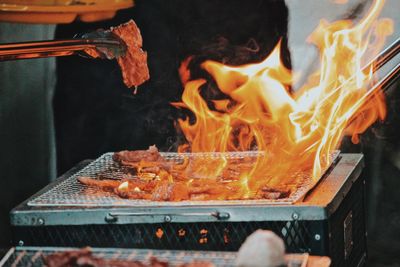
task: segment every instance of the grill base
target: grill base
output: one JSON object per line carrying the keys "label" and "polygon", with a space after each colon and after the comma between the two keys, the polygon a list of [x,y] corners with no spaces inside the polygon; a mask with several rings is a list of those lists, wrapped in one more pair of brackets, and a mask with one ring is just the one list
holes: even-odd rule
{"label": "grill base", "polygon": [[[309,252],[313,254],[324,255],[327,251],[321,247],[321,241],[314,241],[315,230],[321,229],[326,223],[325,221],[272,221],[270,222],[239,222],[217,223],[204,222],[194,223],[179,223],[104,225],[79,225],[31,227],[15,227],[15,238],[23,241],[24,245],[33,246],[46,246],[81,247],[88,245],[95,247],[147,248],[154,249],[189,250],[222,251],[237,251],[246,238],[257,229],[265,229],[272,230],[283,238],[289,253],[300,253]],[[317,231],[323,235],[323,232]]]}
{"label": "grill base", "polygon": [[[364,203],[365,185],[361,176],[362,164],[362,157],[343,155],[338,163],[305,199],[304,201],[293,205],[270,205],[234,207],[222,206],[217,209],[231,215],[222,219],[205,217],[183,216],[174,216],[183,210],[198,212],[202,209],[192,207],[170,208],[166,211],[161,207],[154,209],[143,210],[139,208],[131,209],[136,215],[113,221],[105,221],[105,215],[110,213],[110,209],[74,209],[34,208],[23,204],[11,213],[15,244],[30,246],[52,246],[75,247],[89,246],[96,247],[144,248],[148,249],[237,251],[247,236],[258,229],[268,229],[283,237],[288,253],[309,253],[313,255],[329,256],[332,260],[332,266],[361,266],[366,256],[365,211]],[[147,217],[136,216],[147,211]],[[158,217],[154,215],[155,211],[163,215]],[[215,211],[215,207],[211,207],[208,211]],[[166,213],[171,214],[166,221]]]}
{"label": "grill base", "polygon": [[[139,261],[148,265],[150,257],[155,257],[161,261],[168,262],[168,266],[175,267],[196,262],[210,262],[217,266],[235,266],[236,253],[228,252],[216,252],[194,251],[168,251],[141,249],[126,249],[104,248],[91,248],[92,254],[93,256],[106,259],[131,260]],[[11,267],[23,267],[27,266],[36,267],[42,267],[44,264],[42,257],[55,253],[77,250],[74,248],[40,247],[28,247],[26,248],[18,247],[10,249],[6,256],[0,261],[0,266]],[[311,257],[307,254],[286,254],[285,259],[287,266],[296,267],[305,266],[306,263],[312,263],[319,258]],[[322,267],[328,266],[330,262],[325,260]]]}

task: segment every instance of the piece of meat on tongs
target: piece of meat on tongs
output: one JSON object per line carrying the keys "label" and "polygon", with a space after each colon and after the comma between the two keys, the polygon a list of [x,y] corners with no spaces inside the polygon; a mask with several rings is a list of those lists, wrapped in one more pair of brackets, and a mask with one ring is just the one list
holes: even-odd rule
{"label": "piece of meat on tongs", "polygon": [[135,87],[143,83],[149,79],[149,71],[147,63],[147,53],[142,50],[142,37],[139,29],[134,21],[130,19],[130,21],[126,23],[116,27],[111,28],[110,31],[117,36],[122,39],[127,47],[126,52],[122,55],[116,58],[121,68],[124,82],[126,86],[130,88]]}
{"label": "piece of meat on tongs", "polygon": [[0,44],[0,61],[24,59],[78,55],[88,58],[95,58],[112,59],[116,58],[121,68],[124,82],[129,88],[138,86],[149,79],[149,72],[147,64],[147,53],[142,50],[142,38],[139,29],[133,20],[126,23],[108,30],[104,30],[100,29],[93,32],[77,35],[73,39],[55,40],[48,40],[31,42]]}

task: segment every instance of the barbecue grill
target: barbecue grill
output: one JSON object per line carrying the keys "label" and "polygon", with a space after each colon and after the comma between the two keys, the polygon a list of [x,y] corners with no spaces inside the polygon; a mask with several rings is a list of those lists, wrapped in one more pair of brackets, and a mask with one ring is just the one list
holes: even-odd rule
{"label": "barbecue grill", "polygon": [[[9,266],[43,266],[42,256],[55,252],[69,250],[73,247],[93,246],[94,254],[107,258],[136,259],[146,261],[150,255],[171,262],[173,266],[198,259],[210,261],[217,265],[232,266],[236,255],[233,251],[237,251],[246,238],[258,228],[271,230],[282,238],[289,253],[301,253],[296,257],[287,260],[294,266],[302,266],[308,254],[331,256],[333,266],[361,266],[365,264],[366,256],[365,201],[365,181],[362,175],[363,159],[362,154],[341,154],[332,154],[332,165],[325,169],[317,184],[308,174],[300,171],[291,174],[296,182],[295,186],[289,185],[291,189],[289,194],[277,199],[260,199],[170,202],[124,199],[110,192],[103,192],[79,183],[77,177],[98,178],[100,173],[103,178],[120,179],[124,173],[112,159],[113,153],[107,153],[93,161],[89,160],[82,162],[58,179],[11,211],[11,223],[13,227],[13,243],[18,247],[11,249],[0,263]],[[399,58],[400,40],[397,40],[361,70],[369,71],[373,65],[378,78],[376,83],[371,83],[372,87],[366,94],[366,98],[374,95],[380,87],[388,87],[398,76],[400,69]],[[187,159],[196,157],[208,160],[227,158],[237,160],[261,157],[260,152],[239,152],[235,153],[161,153],[166,160],[179,164]],[[2,60],[22,58],[13,56]],[[47,51],[44,56],[55,56]],[[395,61],[394,65],[386,64],[390,61]],[[39,57],[34,52],[32,57]],[[385,67],[391,69],[385,72]]]}
{"label": "barbecue grill", "polygon": [[257,229],[268,229],[283,237],[288,253],[306,253],[332,256],[333,266],[356,265],[364,261],[366,256],[364,200],[365,184],[361,174],[364,158],[359,154],[340,154],[313,189],[302,184],[294,195],[278,201],[263,200],[221,201],[154,202],[122,199],[109,195],[82,193],[82,186],[76,182],[76,177],[83,174],[93,174],[108,168],[114,172],[109,153],[94,161],[81,163],[51,184],[11,211],[11,222],[14,232],[15,245],[79,247],[83,246],[133,248],[164,249],[237,251],[247,236]]}
{"label": "barbecue grill", "polygon": [[[287,197],[274,200],[241,200],[162,202],[122,199],[110,193],[106,193],[85,187],[77,182],[77,176],[96,177],[98,173],[118,179],[120,175],[112,160],[112,153],[107,153],[96,160],[82,162],[55,181],[11,211],[11,223],[13,227],[14,244],[21,246],[39,246],[80,247],[89,245],[95,247],[135,248],[204,251],[237,251],[247,236],[258,229],[268,229],[283,237],[288,253],[308,253],[316,255],[326,255],[332,257],[332,266],[360,266],[365,263],[366,255],[365,202],[365,181],[361,174],[363,166],[363,156],[359,154],[346,154],[332,155],[331,164],[317,184],[312,183],[310,177],[300,172],[291,174],[300,179],[292,179],[300,182]],[[379,68],[377,72],[379,79],[369,91],[367,97],[373,95],[379,87],[386,89],[397,79],[400,68],[398,51],[400,39],[396,41],[370,62]],[[257,152],[239,152],[241,153],[195,155],[202,157],[218,158],[222,156],[236,159],[258,157]],[[163,157],[179,164],[186,157],[193,157],[193,154],[165,153]]]}
{"label": "barbecue grill", "polygon": [[[210,262],[218,266],[235,266],[236,253],[232,252],[215,252],[193,251],[169,251],[155,250],[133,249],[96,248],[91,248],[92,252],[94,256],[106,259],[135,260],[148,263],[150,257],[155,257],[159,260],[167,262],[172,267],[196,261],[205,261]],[[0,263],[6,266],[12,266],[16,267],[23,266],[43,266],[43,257],[53,253],[70,251],[76,249],[70,248],[44,247],[17,247],[9,250],[9,251]],[[306,253],[304,254],[286,254],[285,259],[288,267],[305,267],[308,262],[312,261]]]}

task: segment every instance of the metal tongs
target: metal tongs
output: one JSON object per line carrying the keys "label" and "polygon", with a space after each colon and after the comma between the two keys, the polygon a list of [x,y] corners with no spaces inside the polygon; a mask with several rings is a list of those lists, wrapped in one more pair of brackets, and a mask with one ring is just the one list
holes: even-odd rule
{"label": "metal tongs", "polygon": [[23,59],[27,59],[53,57],[77,55],[89,58],[95,58],[112,59],[124,55],[126,51],[126,44],[119,38],[110,31],[106,30],[99,30],[81,35],[76,35],[73,39],[59,40],[51,40],[28,42],[0,44],[0,61],[5,61]]}

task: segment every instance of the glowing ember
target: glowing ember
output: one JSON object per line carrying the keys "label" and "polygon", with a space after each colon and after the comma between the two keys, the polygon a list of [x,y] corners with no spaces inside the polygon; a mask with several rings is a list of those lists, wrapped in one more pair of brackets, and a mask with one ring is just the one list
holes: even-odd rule
{"label": "glowing ember", "polygon": [[155,234],[156,234],[157,238],[161,239],[163,237],[164,233],[164,231],[160,228],[158,228]]}
{"label": "glowing ember", "polygon": [[[378,119],[384,119],[386,112],[383,94],[379,91],[367,100],[366,93],[372,82],[373,69],[362,70],[362,66],[366,63],[366,55],[373,55],[382,48],[386,38],[392,31],[392,22],[387,19],[376,19],[384,4],[384,0],[377,0],[373,4],[368,13],[361,21],[354,25],[352,21],[339,21],[332,23],[322,20],[317,28],[308,39],[309,43],[313,44],[320,50],[320,67],[296,93],[289,93],[288,89],[292,82],[292,72],[285,68],[280,59],[280,42],[266,59],[259,63],[240,66],[229,66],[213,61],[206,61],[200,66],[212,76],[220,90],[227,95],[226,99],[215,101],[212,108],[201,96],[201,87],[208,82],[202,79],[190,80],[190,72],[187,68],[190,58],[183,62],[179,72],[185,86],[181,102],[173,105],[192,111],[196,121],[178,120],[188,143],[180,147],[180,151],[203,152],[219,152],[256,150],[265,153],[265,157],[259,157],[250,170],[243,171],[239,174],[242,192],[234,192],[241,194],[243,198],[251,198],[263,187],[279,187],[292,185],[299,182],[291,174],[299,171],[308,172],[315,181],[320,177],[322,170],[331,164],[329,155],[338,148],[344,135],[351,135],[353,142],[358,142],[358,135]],[[230,167],[228,161],[223,159],[207,165],[203,162],[198,162],[192,168],[197,168],[196,172],[206,177],[217,177]]]}
{"label": "glowing ember", "polygon": [[208,235],[208,230],[206,229],[201,229],[200,232],[201,238],[199,239],[199,243],[202,244],[206,244],[208,242],[207,233]]}
{"label": "glowing ember", "polygon": [[186,235],[186,231],[183,229],[179,229],[178,233],[179,237],[184,237]]}

